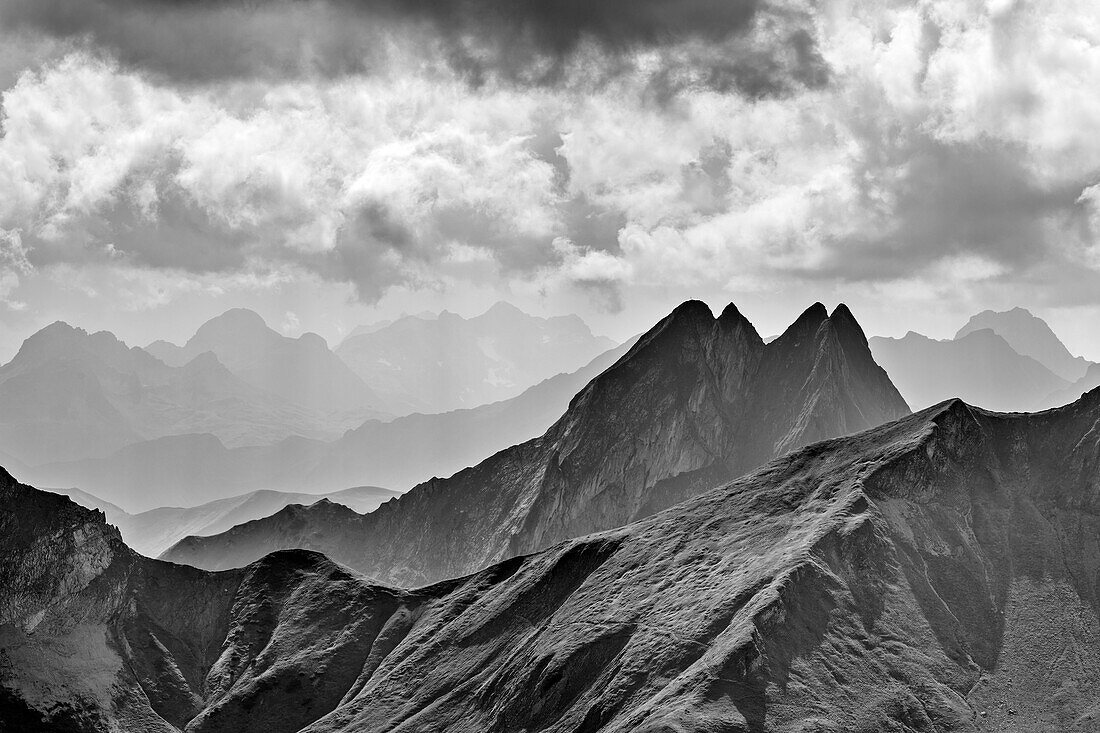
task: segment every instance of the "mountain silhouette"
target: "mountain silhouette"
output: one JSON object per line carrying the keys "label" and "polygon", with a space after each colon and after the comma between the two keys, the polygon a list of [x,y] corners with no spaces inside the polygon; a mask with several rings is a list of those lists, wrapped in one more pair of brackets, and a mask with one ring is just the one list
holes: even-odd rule
{"label": "mountain silhouette", "polygon": [[1074,382],[1084,377],[1091,362],[1081,357],[1073,356],[1045,321],[1023,308],[1017,307],[1008,311],[998,312],[987,310],[973,316],[955,335],[956,340],[978,330],[989,329],[1000,336],[1019,354],[1033,358],[1061,378],[1069,382]]}
{"label": "mountain silhouette", "polygon": [[1068,388],[1068,383],[1035,359],[1017,353],[1005,339],[989,328],[970,332],[954,340],[937,341],[913,332],[900,339],[873,337],[869,341],[876,360],[886,369],[894,383],[912,407],[919,409],[956,397],[987,409],[999,411],[1028,411],[1047,407],[1048,395]]}
{"label": "mountain silhouette", "polygon": [[566,413],[542,436],[502,451],[448,479],[432,479],[368,515],[331,527],[327,515],[302,512],[296,519],[309,527],[288,538],[275,518],[253,522],[213,537],[187,537],[162,556],[166,559],[211,569],[241,566],[267,552],[299,542],[303,532],[313,538],[309,546],[376,578],[401,585],[414,585],[467,573],[499,560],[541,549],[564,539],[617,526],[648,515],[810,442],[858,431],[906,415],[909,410],[883,370],[872,359],[865,336],[847,308],[841,305],[830,315],[822,304],[814,304],[780,337],[767,345],[731,303],[717,319],[701,301],[683,303],[642,337],[620,360],[594,379],[573,398]]}
{"label": "mountain silhouette", "polygon": [[204,323],[182,348],[164,341],[153,342],[145,349],[172,366],[185,363],[204,352],[211,352],[232,372],[248,383],[309,409],[327,413],[358,412],[362,418],[371,414],[382,414],[380,398],[329,349],[324,339],[313,333],[306,333],[297,338],[286,337],[270,328],[259,314],[247,309],[234,308]]}

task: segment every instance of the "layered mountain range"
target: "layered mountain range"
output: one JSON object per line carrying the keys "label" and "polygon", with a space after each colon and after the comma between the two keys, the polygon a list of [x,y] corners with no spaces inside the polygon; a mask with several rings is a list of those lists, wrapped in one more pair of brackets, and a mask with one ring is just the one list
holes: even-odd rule
{"label": "layered mountain range", "polygon": [[526,388],[559,373],[571,372],[616,345],[610,339],[593,335],[587,325],[576,315],[540,319],[501,301],[479,316],[467,319],[447,311],[433,315],[406,316],[375,327],[357,329],[338,346],[335,353],[368,384],[386,395],[390,408],[399,415],[412,412],[435,413],[474,407],[515,397]]}
{"label": "layered mountain range", "polygon": [[955,335],[955,339],[960,339],[975,331],[987,329],[999,335],[1019,354],[1038,361],[1059,377],[1072,383],[1084,377],[1091,364],[1088,360],[1071,354],[1047,323],[1024,308],[1017,307],[1010,310],[1001,312],[986,310],[973,316]]}
{"label": "layered mountain range", "polygon": [[565,411],[571,399],[585,384],[616,361],[633,345],[634,340],[606,352],[575,372],[557,375],[530,388],[515,398],[474,408],[430,415],[414,414],[390,421],[368,420],[333,442],[292,437],[266,446],[229,447],[213,434],[176,435],[129,445],[107,456],[21,468],[18,475],[42,486],[77,486],[135,512],[175,503],[198,504],[263,488],[295,492],[307,486],[312,493],[331,492],[364,483],[407,489],[431,477],[451,474],[513,444],[540,435]]}
{"label": "layered mountain range", "polygon": [[[636,523],[571,540],[418,590],[387,589],[313,551],[276,552],[242,569],[213,573],[141,557],[128,549],[100,513],[0,477],[0,717],[12,730],[248,732],[452,731],[857,732],[1091,731],[1100,713],[1100,390],[1065,408],[1031,415],[992,414],[955,400],[856,435],[814,444]],[[638,345],[663,339],[678,359],[742,333],[732,315],[719,324],[697,312],[688,322],[699,337],[676,336],[682,311]],[[670,384],[671,403],[724,384],[713,373],[704,385]],[[812,313],[824,341],[840,325]]]}
{"label": "layered mountain range", "polygon": [[936,340],[911,331],[901,338],[873,337],[870,341],[871,350],[912,407],[922,408],[955,396],[989,409],[1004,411],[1034,411],[1067,404],[1100,384],[1100,373],[1094,370],[1095,365],[1080,357],[1073,356],[1044,321],[1022,307],[1003,312],[985,311],[974,316],[950,340]]}
{"label": "layered mountain range", "polygon": [[135,514],[130,513],[113,504],[79,489],[53,489],[57,493],[65,494],[82,506],[103,511],[107,522],[118,528],[123,539],[129,547],[146,556],[154,557],[162,553],[184,536],[217,534],[249,521],[269,516],[290,505],[308,505],[321,501],[330,501],[355,513],[366,513],[374,510],[384,502],[397,496],[397,492],[377,487],[361,486],[323,494],[313,494],[260,490],[237,496],[220,499],[193,507],[160,507]]}
{"label": "layered mountain range", "polygon": [[431,479],[364,517],[331,506],[295,507],[216,536],[186,538],[164,555],[166,559],[212,569],[240,566],[281,547],[314,548],[375,578],[402,585],[416,585],[467,573],[497,561],[538,550],[570,537],[614,527],[642,518],[811,442],[861,430],[907,415],[909,410],[883,370],[874,362],[861,328],[843,304],[830,315],[821,303],[810,307],[782,336],[767,344],[731,303],[717,319],[705,304],[693,300],[681,305],[575,396],[564,415],[540,437],[504,450],[448,479]]}
{"label": "layered mountain range", "polygon": [[135,442],[183,433],[208,433],[230,446],[266,444],[294,435],[313,437],[331,436],[341,426],[334,426],[325,415],[250,384],[225,367],[213,354],[204,351],[180,366],[169,366],[141,349],[128,347],[108,332],[91,333],[58,321],[27,339],[15,357],[0,369],[0,447],[7,453],[29,464],[107,454]]}
{"label": "layered mountain range", "polygon": [[144,349],[169,365],[182,365],[204,353],[211,353],[231,371],[252,385],[307,408],[325,413],[349,413],[359,421],[379,412],[382,401],[376,392],[350,370],[346,364],[330,350],[323,338],[314,333],[306,333],[297,338],[289,338],[270,328],[258,314],[238,307],[204,323],[183,347],[159,340]]}

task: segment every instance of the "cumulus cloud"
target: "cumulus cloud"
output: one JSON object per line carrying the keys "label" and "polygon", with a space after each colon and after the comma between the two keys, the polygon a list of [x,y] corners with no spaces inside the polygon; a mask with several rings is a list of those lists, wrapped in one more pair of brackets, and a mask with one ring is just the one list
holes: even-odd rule
{"label": "cumulus cloud", "polygon": [[[289,269],[355,285],[361,298],[373,301],[392,287],[433,288],[443,283],[523,280],[543,288],[577,287],[608,308],[620,307],[624,288],[659,286],[690,288],[706,283],[741,292],[820,281],[912,289],[943,280],[968,289],[1026,282],[1067,303],[1100,299],[1097,187],[1100,183],[1100,105],[1089,91],[1100,86],[1100,17],[1085,0],[1019,0],[1013,3],[949,2],[778,4],[690,1],[673,14],[658,0],[638,4],[550,2],[273,3],[268,4],[92,2],[67,27],[53,14],[60,0],[25,4],[0,1],[24,27],[113,49],[117,62],[84,50],[23,76],[2,98],[0,229],[18,238],[22,261],[29,267],[106,263],[135,270],[231,275]],[[175,68],[170,58],[123,47],[141,33],[103,29],[163,14],[181,14],[169,27],[218,41],[220,30],[203,31],[198,19],[224,16],[224,29],[256,24],[257,37],[283,39],[268,28],[299,11],[318,21],[301,32],[325,33],[325,17],[344,31],[369,15],[385,37],[354,65],[328,60],[304,73],[302,49],[327,59],[322,40],[255,47],[253,56],[218,62],[223,71]],[[421,34],[443,64],[402,55],[406,34]]]}

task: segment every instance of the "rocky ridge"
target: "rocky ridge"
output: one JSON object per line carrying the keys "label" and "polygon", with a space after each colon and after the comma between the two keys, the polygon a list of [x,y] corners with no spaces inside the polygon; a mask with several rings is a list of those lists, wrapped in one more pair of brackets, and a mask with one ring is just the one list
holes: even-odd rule
{"label": "rocky ridge", "polygon": [[816,440],[855,432],[903,416],[909,410],[881,368],[874,363],[859,325],[843,304],[830,315],[821,303],[811,307],[781,336],[767,345],[731,303],[716,319],[706,304],[689,300],[656,325],[621,358],[578,393],[563,416],[543,436],[505,450],[450,478],[430,480],[355,522],[332,527],[305,512],[298,519],[310,528],[281,534],[274,520],[253,522],[212,537],[184,539],[162,557],[212,570],[244,565],[307,534],[317,538],[312,547],[381,581],[408,587],[468,573],[505,558],[538,550],[570,537],[619,526],[648,515]]}
{"label": "rocky ridge", "polygon": [[990,413],[954,400],[857,435],[816,443],[637,523],[577,539],[415,591],[385,589],[311,551],[280,551],[238,571],[210,573],[135,556],[100,514],[5,479],[0,486],[1,720],[24,723],[24,730],[303,731],[601,731],[779,733],[836,732],[1094,731],[1100,710],[1100,399],[1098,389],[1068,407],[1031,415]]}

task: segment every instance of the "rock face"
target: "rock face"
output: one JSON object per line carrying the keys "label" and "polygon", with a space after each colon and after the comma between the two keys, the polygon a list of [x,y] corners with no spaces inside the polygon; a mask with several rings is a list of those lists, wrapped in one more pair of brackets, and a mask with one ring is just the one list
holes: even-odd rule
{"label": "rock face", "polygon": [[0,486],[0,655],[0,718],[19,730],[310,731],[497,731],[697,733],[1080,731],[1096,730],[1100,698],[1100,390],[1070,406],[1032,415],[990,413],[952,401],[858,435],[817,443],[634,524],[577,539],[418,591],[389,591],[307,550],[275,553],[243,569],[213,574],[134,556],[96,513],[7,480]]}
{"label": "rock face", "polygon": [[870,338],[870,346],[876,360],[885,368],[912,408],[920,409],[951,398],[959,398],[987,409],[1002,411],[1029,411],[1048,407],[1051,394],[1067,389],[1068,383],[1035,359],[1017,353],[1005,339],[988,328],[969,332],[954,340],[934,340],[911,331],[901,339],[878,337]]}
{"label": "rock face", "polygon": [[[820,303],[810,308],[780,337],[767,345],[731,303],[716,320],[705,303],[685,302],[640,339],[630,351],[575,396],[564,416],[541,437],[505,450],[447,480],[434,479],[354,522],[328,527],[323,516],[301,515],[319,541],[313,547],[375,578],[407,587],[468,573],[502,559],[538,550],[570,537],[618,526],[648,515],[811,442],[868,428],[909,413],[906,404],[870,355],[864,334],[846,307],[840,305],[831,316]],[[266,528],[262,519],[226,535],[184,539],[162,557],[212,570],[240,566],[282,546],[262,542],[283,534]]]}
{"label": "rock face", "polygon": [[593,335],[587,325],[576,315],[548,318],[534,317],[503,301],[477,317],[466,319],[445,310],[437,316],[407,316],[377,327],[359,329],[337,346],[336,353],[366,382],[384,396],[395,413],[436,413],[468,408],[512,398],[529,387],[556,374],[571,372],[616,345],[610,339]]}

